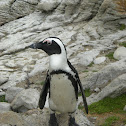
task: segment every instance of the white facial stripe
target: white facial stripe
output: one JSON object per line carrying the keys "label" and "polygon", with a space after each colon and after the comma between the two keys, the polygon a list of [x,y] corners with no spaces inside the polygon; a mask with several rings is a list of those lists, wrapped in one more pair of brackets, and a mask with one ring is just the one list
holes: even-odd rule
{"label": "white facial stripe", "polygon": [[49,42],[51,41],[47,39],[43,41],[43,43],[48,42]]}

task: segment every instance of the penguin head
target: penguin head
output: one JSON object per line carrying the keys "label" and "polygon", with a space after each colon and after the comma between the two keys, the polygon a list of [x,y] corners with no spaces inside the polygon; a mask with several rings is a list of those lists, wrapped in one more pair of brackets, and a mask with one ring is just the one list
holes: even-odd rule
{"label": "penguin head", "polygon": [[66,51],[65,47],[60,39],[56,37],[51,37],[47,38],[42,41],[41,41],[38,43],[33,44],[28,47],[35,49],[40,49],[46,52],[49,56],[55,54],[67,53],[66,52]]}

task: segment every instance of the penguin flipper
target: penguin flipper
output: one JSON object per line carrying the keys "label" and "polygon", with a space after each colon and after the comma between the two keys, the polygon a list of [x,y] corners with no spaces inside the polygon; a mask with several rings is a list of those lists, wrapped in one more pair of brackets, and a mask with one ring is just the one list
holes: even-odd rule
{"label": "penguin flipper", "polygon": [[40,95],[39,104],[39,108],[42,109],[43,109],[46,101],[46,98],[48,91],[50,83],[48,72],[46,78],[46,79],[41,92]]}
{"label": "penguin flipper", "polygon": [[76,72],[75,76],[77,80],[77,82],[79,85],[82,95],[84,105],[87,115],[88,113],[88,107],[86,99],[84,92],[83,87],[79,78],[78,72],[77,71],[69,61],[67,61],[69,66],[73,71],[75,74]]}
{"label": "penguin flipper", "polygon": [[84,105],[87,115],[88,113],[88,107],[86,99],[83,88],[81,82],[79,78],[77,78],[77,81],[79,85],[82,95]]}

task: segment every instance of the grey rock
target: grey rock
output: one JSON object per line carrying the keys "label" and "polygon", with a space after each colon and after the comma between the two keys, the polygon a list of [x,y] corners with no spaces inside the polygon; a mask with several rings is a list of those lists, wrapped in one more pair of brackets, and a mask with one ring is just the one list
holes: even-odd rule
{"label": "grey rock", "polygon": [[[26,113],[21,113],[23,114],[16,113],[12,111],[8,112],[0,113],[0,121],[3,126],[5,125],[6,126],[6,125],[9,126],[7,124],[13,125],[26,126],[48,126],[49,120],[49,110],[44,108],[43,110],[38,109],[30,110]],[[84,114],[83,112],[78,110],[75,115],[76,122],[81,126],[94,126],[87,118]],[[64,126],[65,121],[64,123],[62,120],[67,119],[68,116],[64,117],[66,116],[61,115],[57,115],[58,123],[60,119],[61,121],[59,125],[60,126]],[[65,126],[67,126],[66,124]]]}
{"label": "grey rock", "polygon": [[10,105],[9,103],[4,102],[0,102],[0,112],[5,111],[10,111],[11,110]]}
{"label": "grey rock", "polygon": [[8,101],[10,103],[13,101],[17,94],[21,92],[23,89],[24,88],[15,87],[11,87],[7,89],[5,97],[6,101]]}
{"label": "grey rock", "polygon": [[106,57],[100,57],[96,58],[93,62],[95,63],[93,64],[98,64],[103,63],[106,59]]}
{"label": "grey rock", "polygon": [[1,91],[0,94],[0,96],[4,96],[6,93],[3,91]]}
{"label": "grey rock", "polygon": [[126,58],[126,48],[124,47],[120,47],[116,49],[113,55],[115,59],[119,60],[124,59]]}
{"label": "grey rock", "polygon": [[125,73],[126,73],[126,60],[122,60],[112,63],[110,63],[110,64],[106,66],[102,69],[95,73],[94,73],[91,75],[83,79],[82,77],[82,83],[84,88],[89,88],[93,89],[97,87],[100,88],[104,88],[107,84],[108,86],[108,82],[110,82],[119,76]]}
{"label": "grey rock", "polygon": [[77,57],[79,58],[81,66],[82,65],[87,66],[92,63],[94,58],[98,55],[99,55],[99,51],[95,50],[90,50],[92,51],[87,51],[83,53],[78,54]]}
{"label": "grey rock", "polygon": [[27,90],[22,90],[21,92],[17,94],[13,101],[12,100],[11,106],[14,111],[20,112],[24,112],[28,110],[37,108],[38,106],[39,96],[39,92],[35,89],[25,89]]}
{"label": "grey rock", "polygon": [[0,2],[0,18],[1,16],[0,21],[0,25],[4,24],[8,22],[16,19],[23,16],[27,15],[31,13],[35,10],[35,6],[37,5],[38,1],[39,0],[33,0],[35,1],[31,0],[24,1],[26,0],[19,1],[21,0],[16,1],[10,0],[6,1],[2,0]]}
{"label": "grey rock", "polygon": [[125,104],[123,111],[126,111],[126,106]]}
{"label": "grey rock", "polygon": [[8,81],[8,77],[0,76],[0,85],[1,85],[7,82]]}
{"label": "grey rock", "polygon": [[124,93],[126,93],[126,74],[123,74],[121,75],[115,79],[109,84],[100,91],[102,92],[97,93],[99,94],[89,96],[87,99],[88,104],[91,104],[100,100],[106,97],[112,97],[113,98],[119,96]]}
{"label": "grey rock", "polygon": [[99,88],[95,88],[94,91],[98,93],[99,91],[100,93],[100,89]]}
{"label": "grey rock", "polygon": [[38,9],[44,11],[42,10],[46,11],[50,11],[54,9],[60,4],[61,0],[52,0],[54,1],[46,0],[40,0],[40,1],[37,7]]}

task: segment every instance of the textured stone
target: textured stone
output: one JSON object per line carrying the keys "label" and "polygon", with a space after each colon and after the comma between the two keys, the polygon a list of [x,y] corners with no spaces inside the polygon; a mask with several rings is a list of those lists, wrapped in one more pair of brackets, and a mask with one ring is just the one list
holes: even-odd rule
{"label": "textured stone", "polygon": [[10,108],[10,104],[5,102],[0,102],[0,112],[3,111],[10,111],[11,109]]}
{"label": "textured stone", "polygon": [[46,11],[50,11],[54,9],[60,4],[61,0],[52,0],[54,1],[48,0],[40,0],[40,1],[37,8],[40,10]]}
{"label": "textured stone", "polygon": [[93,62],[95,63],[93,64],[98,64],[103,63],[106,59],[106,57],[100,57],[96,58]]}
{"label": "textured stone", "polygon": [[125,73],[126,73],[126,60],[121,60],[113,63],[111,63],[100,70],[98,72],[94,73],[91,75],[83,79],[82,77],[82,83],[84,88],[92,88],[92,89],[96,87],[101,88],[103,88],[107,85],[109,84],[107,83],[113,80],[119,76]]}
{"label": "textured stone", "polygon": [[121,75],[115,79],[109,84],[104,88],[99,93],[95,95],[94,94],[88,97],[87,100],[88,104],[91,104],[100,100],[108,96],[108,97],[112,97],[113,98],[118,96],[124,93],[126,93],[126,74],[123,74]]}
{"label": "textured stone", "polygon": [[99,52],[96,50],[90,50],[92,51],[87,51],[83,53],[78,54],[77,58],[78,56],[80,60],[80,64],[86,66],[87,66],[92,63],[94,58],[98,55],[99,55]]}
{"label": "textured stone", "polygon": [[[8,126],[8,124],[11,125],[26,126],[48,126],[49,120],[49,110],[44,108],[43,110],[38,109],[30,110],[26,113],[23,113],[21,114],[10,111],[8,112],[0,113],[0,125],[3,126]],[[87,118],[82,111],[77,111],[75,116],[76,120],[77,123],[81,126],[94,126]],[[57,120],[62,119],[63,121],[63,116],[59,115],[58,114]],[[59,125],[59,126],[63,126],[64,122],[61,121]]]}
{"label": "textured stone", "polygon": [[123,111],[126,111],[126,106],[125,104]]}
{"label": "textured stone", "polygon": [[124,47],[120,47],[116,49],[113,55],[115,59],[119,60],[124,59],[126,58],[126,48]]}
{"label": "textured stone", "polygon": [[0,76],[0,85],[1,85],[7,82],[8,80],[8,78],[6,77]]}
{"label": "textured stone", "polygon": [[34,109],[38,107],[39,96],[39,92],[35,89],[25,89],[27,90],[23,90],[18,94],[16,96],[11,104],[11,106],[14,111],[21,112],[25,112],[31,109]]}
{"label": "textured stone", "polygon": [[7,89],[5,97],[6,101],[8,101],[10,103],[13,101],[17,94],[21,92],[23,89],[24,88],[15,87],[11,87]]}

